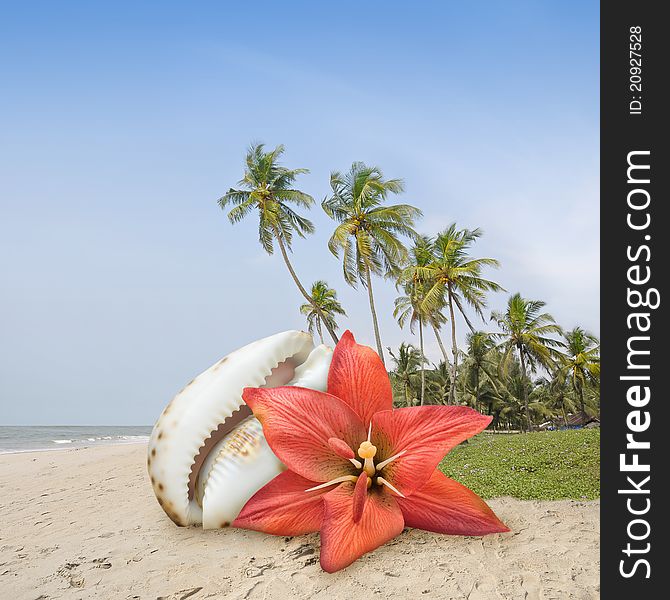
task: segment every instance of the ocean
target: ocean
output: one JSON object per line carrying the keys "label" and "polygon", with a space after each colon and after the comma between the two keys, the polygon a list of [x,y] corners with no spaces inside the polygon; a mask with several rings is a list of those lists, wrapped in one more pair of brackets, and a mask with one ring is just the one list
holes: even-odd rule
{"label": "ocean", "polygon": [[0,426],[0,454],[42,450],[50,450],[70,448],[77,448],[112,444],[144,442],[148,441],[152,428],[151,426]]}

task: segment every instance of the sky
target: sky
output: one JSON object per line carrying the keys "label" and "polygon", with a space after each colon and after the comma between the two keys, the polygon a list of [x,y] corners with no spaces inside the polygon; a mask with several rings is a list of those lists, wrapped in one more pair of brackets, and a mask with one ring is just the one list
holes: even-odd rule
{"label": "sky", "polygon": [[[510,292],[547,302],[547,309],[564,328],[580,325],[599,335],[599,19],[597,2],[264,2],[64,2],[5,3],[0,29],[0,424],[153,424],[166,403],[188,380],[237,347],[279,331],[306,328],[298,309],[302,301],[278,255],[268,256],[258,244],[255,219],[231,226],[215,201],[242,177],[244,152],[253,140],[286,147],[284,165],[311,169],[297,184],[318,201],[308,215],[318,228],[314,236],[294,242],[294,266],[306,285],[323,278],[336,289],[348,315],[340,325],[353,331],[360,343],[375,344],[366,294],[344,284],[339,261],[325,247],[334,226],[318,206],[329,191],[329,172],[348,169],[354,160],[380,166],[386,176],[405,180],[406,191],[392,200],[420,206],[424,214],[416,229],[432,235],[452,223],[485,231],[472,253],[500,259],[501,269],[485,273],[508,291],[490,296],[487,310],[503,308]],[[378,279],[374,281],[383,345],[394,348],[414,337],[393,320],[394,284]],[[438,345],[427,335],[427,356],[438,361]],[[457,319],[458,339],[463,343],[467,328]],[[489,320],[476,322],[482,330],[495,330]]]}

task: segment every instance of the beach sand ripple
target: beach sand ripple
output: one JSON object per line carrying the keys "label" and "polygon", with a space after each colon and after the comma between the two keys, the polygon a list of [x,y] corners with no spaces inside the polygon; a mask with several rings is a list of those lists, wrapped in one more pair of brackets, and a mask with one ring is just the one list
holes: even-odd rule
{"label": "beach sand ripple", "polygon": [[524,501],[508,498],[490,500],[490,505],[513,532],[481,538],[449,537],[411,529],[343,571],[332,575],[320,571],[318,534],[287,538],[234,529],[211,531],[175,527],[159,507],[153,495],[145,467],[145,445],[139,444],[1,456],[0,462],[0,587],[4,598],[34,600],[98,598],[102,599],[201,600],[208,598],[282,600],[286,598],[340,600],[363,597],[405,599],[422,598],[587,600],[599,598],[599,502],[555,501]]}

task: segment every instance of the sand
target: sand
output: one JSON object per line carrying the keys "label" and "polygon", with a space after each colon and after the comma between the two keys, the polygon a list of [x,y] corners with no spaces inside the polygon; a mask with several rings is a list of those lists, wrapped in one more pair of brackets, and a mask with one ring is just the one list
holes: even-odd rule
{"label": "sand", "polygon": [[206,531],[196,528],[176,528],[161,511],[152,493],[145,467],[145,445],[133,444],[51,452],[40,452],[0,456],[0,597],[13,600],[82,599],[90,598],[113,599],[307,599],[350,600],[354,598],[527,599],[590,599],[599,597],[599,502],[555,501],[521,501],[509,498],[492,499],[489,504],[512,529],[511,533],[474,538],[444,536],[412,529],[337,574],[327,574],[319,568],[318,534],[287,538],[234,529]]}

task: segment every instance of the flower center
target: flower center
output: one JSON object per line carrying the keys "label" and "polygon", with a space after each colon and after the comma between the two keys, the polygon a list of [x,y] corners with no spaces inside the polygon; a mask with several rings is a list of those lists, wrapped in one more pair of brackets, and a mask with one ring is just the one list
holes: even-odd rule
{"label": "flower center", "polygon": [[[375,465],[374,460],[377,454],[377,447],[370,442],[371,432],[370,427],[367,440],[361,442],[357,452],[358,456],[363,459],[363,463],[354,458],[355,454],[345,441],[335,438],[330,438],[327,443],[336,454],[352,463],[356,469],[361,469],[360,475],[344,475],[305,490],[307,492],[318,490],[337,484],[348,481],[356,483],[356,489],[362,493],[371,487],[373,483],[389,488],[392,492],[401,497],[405,497],[402,493],[383,477],[377,473],[404,454],[406,450],[399,452]],[[356,510],[354,514],[360,517],[362,513],[362,507],[360,511]]]}

